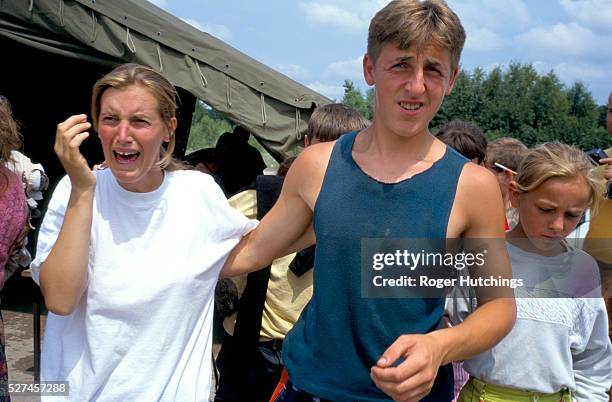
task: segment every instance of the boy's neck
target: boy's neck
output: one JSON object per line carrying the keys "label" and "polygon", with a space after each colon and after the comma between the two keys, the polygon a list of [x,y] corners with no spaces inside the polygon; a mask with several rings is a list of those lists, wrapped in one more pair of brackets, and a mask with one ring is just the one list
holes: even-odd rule
{"label": "boy's neck", "polygon": [[422,161],[429,158],[435,138],[427,129],[411,136],[402,136],[397,134],[374,122],[371,127],[362,132],[355,145],[355,151],[365,153],[372,157],[378,157],[390,160],[398,157],[404,160]]}
{"label": "boy's neck", "polygon": [[445,154],[446,146],[431,135],[428,131],[409,137],[401,137],[389,132],[376,131],[376,125],[371,127],[359,133],[354,143],[352,154],[357,165],[371,177],[385,183],[396,183],[412,177],[425,171],[432,167],[434,163],[441,159]]}

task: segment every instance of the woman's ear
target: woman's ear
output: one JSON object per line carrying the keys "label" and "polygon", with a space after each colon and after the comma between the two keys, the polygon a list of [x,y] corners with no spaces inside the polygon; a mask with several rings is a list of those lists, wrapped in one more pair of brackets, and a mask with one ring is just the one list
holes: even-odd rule
{"label": "woman's ear", "polygon": [[177,118],[173,116],[170,120],[170,123],[168,127],[168,133],[164,136],[163,141],[165,142],[169,142],[171,137],[175,135],[175,131],[177,127]]}
{"label": "woman's ear", "polygon": [[509,199],[511,203],[513,208],[518,208],[520,204],[520,195],[521,193],[518,187],[517,181],[511,180],[508,186],[508,193]]}

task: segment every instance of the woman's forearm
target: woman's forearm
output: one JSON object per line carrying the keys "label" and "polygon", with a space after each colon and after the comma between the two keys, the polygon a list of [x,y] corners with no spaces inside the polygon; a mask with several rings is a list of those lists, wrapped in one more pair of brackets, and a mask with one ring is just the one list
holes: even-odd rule
{"label": "woman's forearm", "polygon": [[40,274],[41,289],[48,309],[55,314],[64,315],[70,314],[78,303],[85,289],[87,282],[87,273],[93,204],[94,188],[84,191],[72,190],[70,196],[63,222],[58,238],[45,262],[41,265]]}

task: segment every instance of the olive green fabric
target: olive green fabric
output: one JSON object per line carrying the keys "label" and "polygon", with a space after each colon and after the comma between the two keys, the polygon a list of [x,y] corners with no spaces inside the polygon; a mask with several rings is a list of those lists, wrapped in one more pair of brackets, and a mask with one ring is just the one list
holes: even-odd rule
{"label": "olive green fabric", "polygon": [[[162,72],[175,86],[183,88],[252,132],[269,151],[278,158],[294,155],[298,143],[307,127],[307,121],[314,107],[329,103],[330,100],[249,57],[210,35],[196,29],[145,0],[0,0],[0,35],[40,50],[111,67],[124,62],[134,62],[148,65]],[[275,46],[275,43],[262,43],[262,46]],[[18,62],[14,57],[11,62]]]}

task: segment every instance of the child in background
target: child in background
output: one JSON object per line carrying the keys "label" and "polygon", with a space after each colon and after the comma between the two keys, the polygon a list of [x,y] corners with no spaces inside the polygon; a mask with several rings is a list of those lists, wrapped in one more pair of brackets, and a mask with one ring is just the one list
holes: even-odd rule
{"label": "child in background", "polygon": [[594,172],[589,161],[579,149],[556,142],[544,144],[528,152],[517,172],[516,180],[511,183],[509,197],[513,206],[519,210],[519,223],[507,236],[508,249],[515,278],[522,278],[526,285],[516,289],[517,319],[514,328],[502,341],[490,350],[464,362],[464,369],[472,375],[459,397],[459,402],[476,401],[608,401],[607,393],[612,382],[612,351],[607,332],[607,315],[600,291],[596,263],[589,255],[568,245],[564,238],[574,229],[587,208],[595,209],[603,193],[603,183]]}
{"label": "child in background", "polygon": [[475,123],[458,120],[452,120],[441,127],[436,134],[437,138],[446,144],[450,146],[477,165],[483,165],[487,150],[487,140],[481,129]]}
{"label": "child in background", "polygon": [[511,181],[515,180],[515,174],[525,154],[528,150],[527,146],[517,139],[508,137],[502,137],[488,143],[484,166],[494,173],[498,181],[503,198],[507,223],[506,230],[514,229],[518,221],[518,215],[515,209],[511,205],[509,198],[509,185]]}

